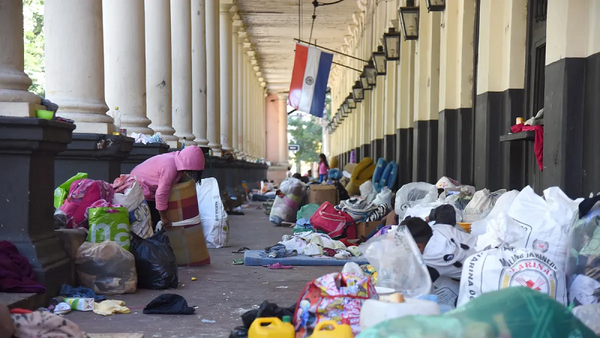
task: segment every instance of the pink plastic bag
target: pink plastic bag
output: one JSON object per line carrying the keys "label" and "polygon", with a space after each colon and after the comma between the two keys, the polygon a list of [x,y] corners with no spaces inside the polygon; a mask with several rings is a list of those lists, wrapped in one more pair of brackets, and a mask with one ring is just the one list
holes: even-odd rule
{"label": "pink plastic bag", "polygon": [[76,228],[84,225],[86,218],[86,210],[94,203],[99,200],[103,199],[108,201],[112,201],[114,194],[114,190],[111,185],[104,181],[88,179],[74,181],[70,188],[69,193],[63,205],[59,209],[66,215],[66,227],[71,228]]}

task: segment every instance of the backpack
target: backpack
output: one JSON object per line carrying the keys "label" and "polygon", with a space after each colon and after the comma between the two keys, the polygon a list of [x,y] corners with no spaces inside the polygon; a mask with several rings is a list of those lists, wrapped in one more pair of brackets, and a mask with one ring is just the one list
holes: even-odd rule
{"label": "backpack", "polygon": [[308,283],[302,292],[295,309],[293,324],[296,332],[296,338],[305,338],[310,336],[318,323],[324,321],[331,320],[341,324],[343,320],[347,320],[355,336],[360,332],[360,311],[363,304],[367,299],[379,299],[370,277],[343,273],[331,273],[320,277]]}
{"label": "backpack", "polygon": [[95,202],[101,199],[112,202],[114,194],[114,188],[108,183],[100,180],[84,179],[74,181],[71,186],[64,204],[59,208],[66,216],[66,228],[76,228],[86,221],[86,210]]}
{"label": "backpack", "polygon": [[316,230],[319,230],[327,234],[332,238],[339,238],[345,235],[349,238],[352,239],[356,238],[356,230],[354,225],[354,221],[351,216],[344,212],[336,209],[330,202],[324,202],[310,218],[310,222]]}

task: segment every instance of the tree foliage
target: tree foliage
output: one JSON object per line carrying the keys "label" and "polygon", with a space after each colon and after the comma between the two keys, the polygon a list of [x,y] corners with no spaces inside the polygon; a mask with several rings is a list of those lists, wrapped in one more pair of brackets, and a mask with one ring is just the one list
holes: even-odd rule
{"label": "tree foliage", "polygon": [[316,118],[302,113],[294,113],[288,117],[288,129],[290,136],[289,144],[294,145],[299,145],[300,149],[292,155],[292,159],[299,168],[301,162],[314,162],[318,161],[318,156],[321,151],[322,137],[322,126],[318,123]]}
{"label": "tree foliage", "polygon": [[39,95],[44,96],[45,50],[45,43],[43,27],[44,23],[44,0],[23,0],[24,30],[24,65],[25,71],[32,80],[32,84],[29,90]]}

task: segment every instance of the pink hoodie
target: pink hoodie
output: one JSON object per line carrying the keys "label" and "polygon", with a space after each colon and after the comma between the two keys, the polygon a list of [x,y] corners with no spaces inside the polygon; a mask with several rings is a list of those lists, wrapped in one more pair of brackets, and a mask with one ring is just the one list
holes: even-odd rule
{"label": "pink hoodie", "polygon": [[205,165],[205,160],[203,152],[199,147],[193,146],[189,146],[180,151],[162,154],[152,157],[135,167],[131,172],[137,179],[143,191],[146,200],[151,201],[155,201],[157,210],[162,211],[167,210],[170,191],[172,185],[178,183],[183,175],[183,171],[196,171],[203,170]]}

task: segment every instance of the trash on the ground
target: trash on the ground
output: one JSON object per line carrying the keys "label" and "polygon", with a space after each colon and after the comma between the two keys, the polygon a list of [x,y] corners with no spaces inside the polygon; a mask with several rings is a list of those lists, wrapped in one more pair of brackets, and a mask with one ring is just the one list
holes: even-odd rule
{"label": "trash on the ground", "polygon": [[59,315],[63,315],[68,313],[72,311],[71,305],[67,304],[69,303],[61,302],[54,306],[53,313]]}
{"label": "trash on the ground", "polygon": [[78,251],[75,263],[80,283],[83,286],[91,289],[97,294],[110,295],[128,293],[135,293],[137,286],[137,275],[135,265],[135,259],[133,255],[115,242],[108,241],[101,243],[94,243],[86,242],[82,244]]}
{"label": "trash on the ground", "polygon": [[192,282],[193,281],[196,281],[198,279],[195,277],[191,277]]}
{"label": "trash on the ground", "polygon": [[289,266],[283,265],[280,263],[274,263],[266,266],[270,269],[293,269],[293,266]]}
{"label": "trash on the ground", "polygon": [[178,271],[177,260],[171,247],[170,242],[163,229],[155,233],[150,237],[145,239],[132,232],[132,243],[130,251],[135,257],[136,268],[138,275],[138,287],[148,289],[162,289],[177,288],[178,284]]}
{"label": "trash on the ground", "polygon": [[94,310],[94,298],[64,298],[64,302],[68,303],[70,306],[72,310],[83,311],[90,311]]}
{"label": "trash on the ground", "polygon": [[217,322],[214,320],[202,319],[202,323],[206,323],[213,324]]}
{"label": "trash on the ground", "polygon": [[234,259],[232,263],[234,265],[244,265],[244,259]]}
{"label": "trash on the ground", "polygon": [[278,286],[275,288],[280,289],[287,289],[290,287],[288,286]]}
{"label": "trash on the ground", "polygon": [[130,309],[125,306],[125,302],[118,300],[106,300],[99,303],[95,303],[94,306],[93,313],[104,316],[108,316],[116,314],[130,314]]}
{"label": "trash on the ground", "polygon": [[162,294],[153,300],[144,308],[143,313],[146,314],[177,314],[190,315],[194,313],[195,309],[189,306],[186,300],[182,296],[174,294]]}

